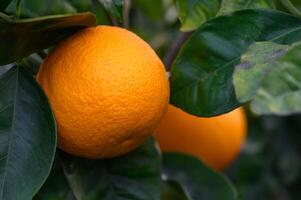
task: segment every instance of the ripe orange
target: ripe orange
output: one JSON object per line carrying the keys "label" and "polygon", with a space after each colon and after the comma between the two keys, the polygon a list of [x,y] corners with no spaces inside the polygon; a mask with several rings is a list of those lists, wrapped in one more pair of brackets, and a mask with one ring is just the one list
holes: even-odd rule
{"label": "ripe orange", "polygon": [[37,76],[38,81],[48,97],[56,118],[58,129],[58,145],[62,150],[75,155],[90,158],[100,158],[117,156],[129,152],[142,143],[152,134],[164,115],[168,105],[169,91],[169,86],[164,66],[156,54],[149,45],[133,33],[121,28],[106,26],[98,26],[80,31],[58,45],[44,61]]}
{"label": "ripe orange", "polygon": [[215,117],[209,118],[202,118],[191,115],[175,107],[170,105],[166,115],[159,126],[156,131],[156,137],[163,152],[173,152],[186,153],[197,157],[202,160],[208,165],[215,169],[222,169],[228,165],[235,159],[245,141],[247,124],[245,114],[242,108],[239,108],[229,113]]}

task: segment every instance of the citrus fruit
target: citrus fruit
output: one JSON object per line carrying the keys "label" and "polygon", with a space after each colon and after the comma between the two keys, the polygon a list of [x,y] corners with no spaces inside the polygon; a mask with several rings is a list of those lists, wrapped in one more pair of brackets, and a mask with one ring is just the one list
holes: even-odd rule
{"label": "citrus fruit", "polygon": [[37,75],[37,79],[49,100],[57,122],[58,132],[58,147],[73,155],[90,158],[103,158],[116,156],[127,153],[145,141],[154,131],[167,109],[169,96],[169,85],[163,64],[151,47],[135,34],[122,28],[107,26],[96,26],[98,27],[87,28],[78,32],[58,45],[43,62]]}
{"label": "citrus fruit", "polygon": [[247,127],[245,114],[242,108],[239,108],[229,113],[214,117],[206,118],[197,117],[189,114],[171,105],[170,104],[166,115],[155,132],[156,138],[163,152],[176,152],[189,154],[197,157],[205,163],[215,169],[222,169],[228,165],[233,161],[243,145],[246,135],[246,129]]}

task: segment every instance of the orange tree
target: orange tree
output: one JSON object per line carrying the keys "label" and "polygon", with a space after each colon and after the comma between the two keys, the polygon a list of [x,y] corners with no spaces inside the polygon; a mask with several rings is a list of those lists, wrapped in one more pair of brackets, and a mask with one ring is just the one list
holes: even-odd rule
{"label": "orange tree", "polygon": [[[301,179],[300,142],[301,83],[301,14],[299,1],[278,0],[77,0],[1,0],[0,5],[0,200],[96,200],[100,199],[159,200],[180,200],[299,199]],[[245,143],[247,125],[243,105],[248,117],[248,138]],[[236,157],[242,147],[242,153]]]}

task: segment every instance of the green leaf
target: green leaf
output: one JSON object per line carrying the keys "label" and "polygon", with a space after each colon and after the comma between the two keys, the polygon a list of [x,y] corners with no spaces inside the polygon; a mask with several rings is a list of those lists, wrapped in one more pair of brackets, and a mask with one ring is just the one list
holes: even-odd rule
{"label": "green leaf", "polygon": [[33,54],[27,57],[22,60],[22,66],[29,72],[34,76],[37,75],[38,72],[41,65],[43,61],[43,57],[44,59],[46,55],[47,57],[47,54],[43,52],[40,52],[42,56],[41,58],[38,54]]}
{"label": "green leaf", "polygon": [[209,19],[214,18],[219,8],[219,0],[178,0],[176,1],[179,12],[179,18],[181,22],[182,26],[181,27],[181,31],[192,31],[196,29],[202,24]]}
{"label": "green leaf", "polygon": [[174,153],[165,153],[163,156],[163,179],[178,182],[182,186],[184,191],[188,197],[192,200],[200,200],[198,199],[207,200],[237,200],[237,194],[233,187],[227,179],[223,176],[212,170],[206,166],[199,160],[193,157],[187,155]]}
{"label": "green leaf", "polygon": [[233,77],[233,81],[235,88],[235,92],[239,101],[243,103],[247,102],[253,98],[256,94],[262,83],[266,77],[275,66],[276,64],[276,60],[284,55],[288,51],[289,47],[288,45],[282,45],[271,42],[257,42],[250,46],[247,50],[241,57],[240,64],[235,67],[235,71]]}
{"label": "green leaf", "polygon": [[274,8],[275,5],[274,4],[272,0],[232,0],[222,0],[221,7],[218,13],[218,15],[224,15],[235,11],[252,8],[252,9],[261,8]]}
{"label": "green leaf", "polygon": [[228,112],[241,105],[237,100],[232,81],[234,67],[239,63],[241,54],[251,45],[258,41],[272,41],[281,44],[289,44],[301,40],[301,21],[294,17],[281,12],[270,10],[244,10],[236,12],[229,16],[222,16],[214,19],[202,25],[190,38],[183,47],[173,63],[171,71],[171,103],[176,106],[192,114],[207,117],[222,114]]}
{"label": "green leaf", "polygon": [[107,200],[123,199],[136,200],[160,200],[160,164],[161,166],[160,155],[153,139],[147,141],[145,144],[129,154],[123,156],[110,159],[98,160],[90,160],[66,156],[63,157],[65,174],[66,174],[74,194],[78,200],[94,200],[98,199]]}
{"label": "green leaf", "polygon": [[[77,10],[75,9],[71,3],[68,2],[71,0],[51,0],[51,3],[47,3],[50,1],[44,0],[22,0],[22,13],[21,11],[22,16],[31,17],[45,16],[50,15],[65,14],[76,13]],[[16,9],[16,6],[17,0],[14,0],[7,9],[6,11],[9,13],[14,13]]]}
{"label": "green leaf", "polygon": [[133,6],[134,7],[135,7],[142,11],[143,14],[152,20],[162,20],[162,19],[164,16],[164,10],[163,1],[161,0],[132,0]]}
{"label": "green leaf", "polygon": [[1,0],[0,5],[0,11],[1,11],[5,10],[8,5],[10,4],[11,0]]}
{"label": "green leaf", "polygon": [[162,191],[161,200],[189,200],[189,198],[185,193],[182,187],[178,182],[174,181],[162,181]]}
{"label": "green leaf", "polygon": [[20,66],[15,66],[5,73],[1,75],[0,80],[0,167],[0,199],[26,200],[32,198],[42,185],[49,174],[55,153],[56,143],[56,131],[54,119],[49,105],[47,99],[42,91],[31,75]]}
{"label": "green leaf", "polygon": [[120,22],[124,21],[123,20],[123,10],[124,0],[98,0],[105,8],[109,13],[110,14],[114,17]]}
{"label": "green leaf", "polygon": [[[256,95],[251,103],[251,107],[255,113],[262,114],[270,114],[287,115],[297,113],[301,113],[301,48],[301,44],[297,44],[290,48],[288,52],[285,53],[285,55],[275,62],[270,71],[265,76],[260,86],[256,91]],[[254,73],[250,72],[250,76],[254,76]],[[251,66],[251,68],[257,67],[256,64],[255,66]]]}
{"label": "green leaf", "polygon": [[[30,18],[42,16],[62,14],[66,14],[82,12],[91,12],[95,14],[97,19],[97,24],[109,24],[109,23],[105,9],[102,5],[98,0],[52,0],[50,5],[48,0],[23,0],[21,16],[23,17]],[[13,0],[13,3],[5,10],[9,13],[14,13],[16,9],[16,4]]]}
{"label": "green leaf", "polygon": [[45,183],[33,200],[65,200],[69,197],[67,196],[72,196],[72,193],[69,186],[63,170],[58,160],[55,160],[55,161],[50,174]]}
{"label": "green leaf", "polygon": [[284,6],[286,10],[293,14],[295,16],[299,17],[299,18],[301,17],[301,13],[295,5],[289,0],[281,0],[278,2],[281,2],[283,6]]}
{"label": "green leaf", "polygon": [[81,14],[69,15],[63,15],[43,17],[38,18],[15,21],[9,20],[6,18],[0,18],[0,65],[11,63],[29,55],[33,53],[52,46],[63,40],[82,28],[90,26],[94,26],[96,22],[95,16],[90,13],[79,13]]}

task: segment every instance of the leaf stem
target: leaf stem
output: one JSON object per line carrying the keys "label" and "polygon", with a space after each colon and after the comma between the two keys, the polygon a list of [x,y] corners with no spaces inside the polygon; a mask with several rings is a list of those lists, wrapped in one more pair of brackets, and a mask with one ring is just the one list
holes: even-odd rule
{"label": "leaf stem", "polygon": [[23,1],[22,0],[18,0],[16,5],[15,18],[17,21],[20,17],[21,13],[22,3]]}
{"label": "leaf stem", "polygon": [[129,28],[129,22],[130,14],[131,4],[131,0],[124,0],[123,15],[123,27],[127,29]]}
{"label": "leaf stem", "polygon": [[187,40],[192,33],[193,32],[181,32],[177,39],[171,48],[171,50],[167,54],[164,60],[165,60],[165,66],[167,71],[169,71],[174,60],[180,50],[182,46]]}
{"label": "leaf stem", "polygon": [[295,16],[299,18],[301,18],[301,12],[292,4],[290,0],[280,0],[283,5],[284,5],[287,10]]}
{"label": "leaf stem", "polygon": [[107,12],[108,19],[109,19],[111,24],[114,26],[119,26],[119,24],[116,18]]}
{"label": "leaf stem", "polygon": [[[22,0],[18,0],[16,6],[15,16],[15,20],[18,20],[19,19],[21,14],[22,4],[23,1]],[[16,64],[19,65],[21,64],[23,59],[18,59],[20,60],[16,61]]]}

